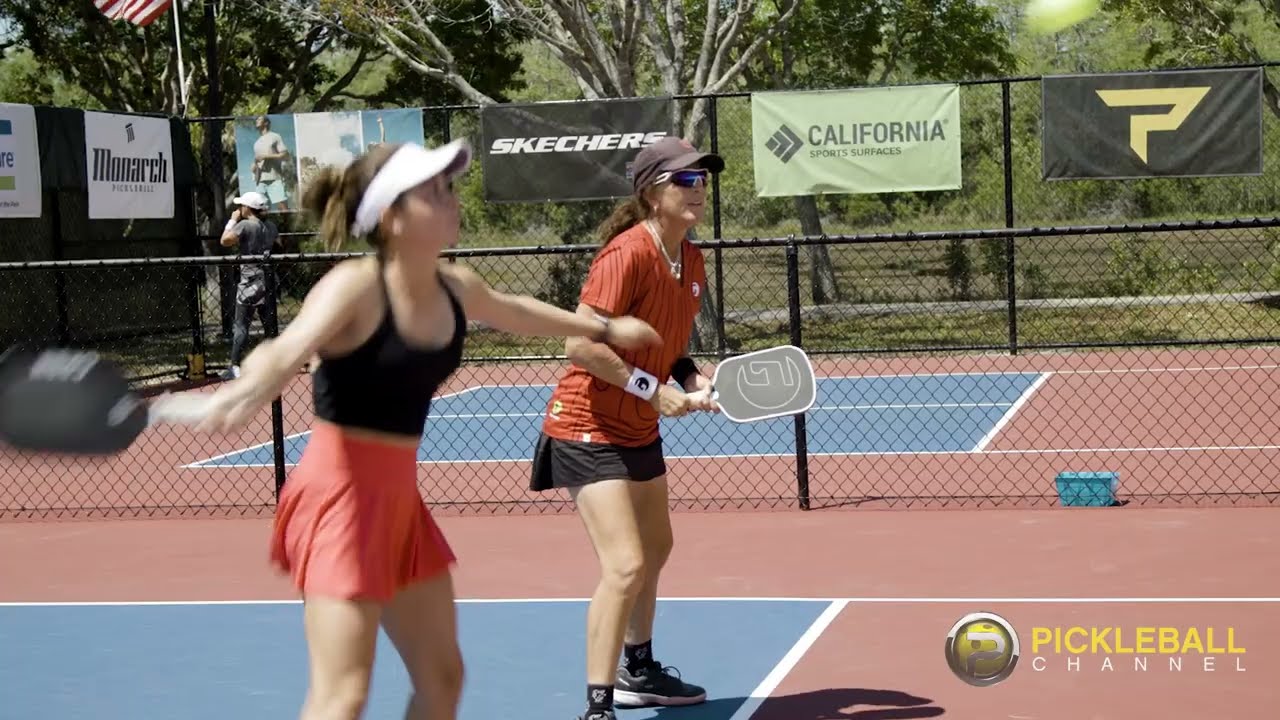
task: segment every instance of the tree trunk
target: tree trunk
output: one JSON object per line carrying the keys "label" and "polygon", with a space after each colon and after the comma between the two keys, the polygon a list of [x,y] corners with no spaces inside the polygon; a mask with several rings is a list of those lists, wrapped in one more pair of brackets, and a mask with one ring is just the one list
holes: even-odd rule
{"label": "tree trunk", "polygon": [[[819,305],[837,302],[842,298],[827,245],[816,244],[806,246],[805,250],[810,266],[810,291],[813,303]],[[794,202],[801,224],[802,233],[807,236],[819,236],[823,234],[821,220],[815,198],[811,196],[796,196]]]}

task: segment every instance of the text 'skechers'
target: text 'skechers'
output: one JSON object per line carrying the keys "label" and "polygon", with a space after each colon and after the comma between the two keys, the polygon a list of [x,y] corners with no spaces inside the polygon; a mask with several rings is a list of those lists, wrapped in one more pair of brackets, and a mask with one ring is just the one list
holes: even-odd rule
{"label": "text 'skechers'", "polygon": [[1129,179],[1147,177],[1260,175],[1263,170],[1262,125],[1262,72],[1260,68],[1057,76],[1043,78],[1043,177],[1049,180],[1091,178]]}
{"label": "text 'skechers'", "polygon": [[567,201],[618,198],[632,194],[630,164],[640,149],[672,133],[673,103],[669,98],[492,105],[480,109],[484,148],[481,159],[486,200],[503,202]]}

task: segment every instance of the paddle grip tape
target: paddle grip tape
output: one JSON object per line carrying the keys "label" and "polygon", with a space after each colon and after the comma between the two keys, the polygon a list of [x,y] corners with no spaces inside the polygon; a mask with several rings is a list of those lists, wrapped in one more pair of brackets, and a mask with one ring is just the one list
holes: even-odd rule
{"label": "paddle grip tape", "polygon": [[626,392],[646,400],[651,399],[658,387],[658,382],[656,377],[636,366],[633,370],[624,389]]}

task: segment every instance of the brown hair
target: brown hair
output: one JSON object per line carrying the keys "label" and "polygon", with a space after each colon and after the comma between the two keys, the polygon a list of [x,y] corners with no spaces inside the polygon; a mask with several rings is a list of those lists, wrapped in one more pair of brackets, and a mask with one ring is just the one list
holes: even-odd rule
{"label": "brown hair", "polygon": [[598,230],[602,248],[623,232],[650,216],[650,207],[642,194],[637,193],[619,204],[601,224]]}
{"label": "brown hair", "polygon": [[[350,230],[362,197],[375,175],[398,148],[398,144],[384,144],[372,148],[366,153],[357,158],[343,170],[330,167],[322,167],[314,178],[310,180],[302,199],[302,206],[321,221],[319,231],[328,252],[337,252],[345,242],[351,239]],[[378,228],[374,228],[365,239],[376,249],[380,250],[382,243]]]}

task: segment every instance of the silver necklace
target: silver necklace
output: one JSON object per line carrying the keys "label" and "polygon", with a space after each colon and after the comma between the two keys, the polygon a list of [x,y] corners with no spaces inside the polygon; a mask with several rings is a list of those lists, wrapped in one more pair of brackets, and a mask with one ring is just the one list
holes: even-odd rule
{"label": "silver necklace", "polygon": [[658,248],[669,266],[669,270],[677,280],[681,279],[682,273],[682,253],[680,253],[680,257],[673,261],[668,253],[660,235],[651,220],[646,220],[645,223]]}

